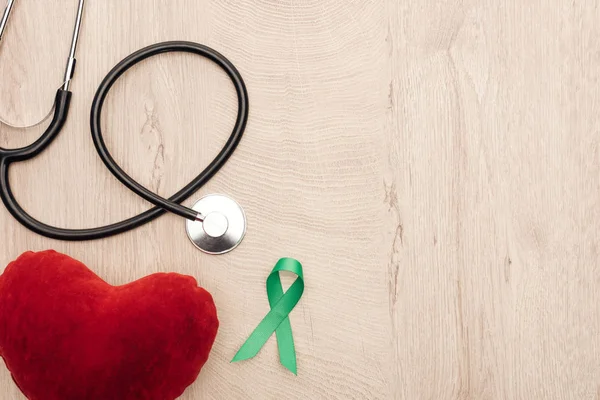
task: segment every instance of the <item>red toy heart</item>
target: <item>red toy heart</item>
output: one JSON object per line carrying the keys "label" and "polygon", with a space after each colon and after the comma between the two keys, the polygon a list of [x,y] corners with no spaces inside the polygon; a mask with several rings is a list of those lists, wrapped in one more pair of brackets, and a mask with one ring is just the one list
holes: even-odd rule
{"label": "red toy heart", "polygon": [[27,252],[9,265],[0,277],[0,353],[20,389],[31,400],[127,400],[131,399],[170,400],[179,396],[196,378],[207,359],[218,329],[218,322],[215,305],[210,294],[198,286],[194,278],[177,274],[155,274],[123,286],[111,286],[98,277],[83,264],[65,255],[52,251],[35,253]]}

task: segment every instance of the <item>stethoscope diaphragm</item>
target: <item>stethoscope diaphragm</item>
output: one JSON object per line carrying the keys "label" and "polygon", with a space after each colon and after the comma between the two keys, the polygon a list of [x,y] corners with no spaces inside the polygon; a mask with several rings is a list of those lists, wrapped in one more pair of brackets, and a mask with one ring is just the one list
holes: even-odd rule
{"label": "stethoscope diaphragm", "polygon": [[236,248],[240,243],[244,237],[246,230],[246,216],[241,206],[234,200],[227,196],[219,194],[213,194],[203,197],[195,203],[192,209],[198,212],[200,220],[194,221],[186,220],[186,229],[188,236],[194,245],[203,252],[210,254],[224,254]]}

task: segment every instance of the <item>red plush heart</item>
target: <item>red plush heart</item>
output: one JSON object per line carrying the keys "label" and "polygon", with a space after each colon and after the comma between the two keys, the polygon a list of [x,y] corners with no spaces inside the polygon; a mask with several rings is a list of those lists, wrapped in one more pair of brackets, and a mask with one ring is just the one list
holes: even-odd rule
{"label": "red plush heart", "polygon": [[83,264],[65,255],[52,251],[35,253],[27,252],[9,265],[0,277],[0,352],[15,381],[25,395],[32,400],[123,400],[134,399],[167,400],[175,399],[195,380],[207,359],[218,329],[218,322],[215,305],[210,294],[198,286],[194,278],[177,274],[155,274],[123,286],[111,286],[98,277]]}

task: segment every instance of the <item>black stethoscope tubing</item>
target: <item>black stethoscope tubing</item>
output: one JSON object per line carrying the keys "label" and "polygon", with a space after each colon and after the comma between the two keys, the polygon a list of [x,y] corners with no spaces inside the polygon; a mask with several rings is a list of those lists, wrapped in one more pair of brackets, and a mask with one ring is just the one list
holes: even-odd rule
{"label": "black stethoscope tubing", "polygon": [[[243,80],[239,72],[229,60],[215,50],[197,43],[181,41],[159,43],[148,46],[126,57],[111,70],[101,83],[94,97],[91,110],[90,123],[92,138],[99,157],[114,176],[129,189],[156,206],[149,210],[131,218],[107,226],[85,229],[67,229],[50,226],[39,221],[27,213],[19,204],[11,190],[9,178],[9,168],[12,163],[28,160],[40,154],[55,139],[62,129],[67,119],[71,96],[71,91],[59,89],[56,95],[54,112],[52,121],[40,138],[30,145],[19,149],[0,149],[0,197],[12,216],[29,229],[41,235],[58,240],[73,241],[93,240],[113,236],[139,227],[155,219],[168,211],[191,220],[202,219],[197,212],[179,204],[188,198],[207,182],[226,162],[239,144],[246,126],[249,110],[248,94]],[[103,139],[101,124],[101,117],[104,101],[114,83],[129,69],[138,63],[152,56],[168,52],[183,52],[196,54],[207,58],[214,62],[226,72],[235,87],[238,100],[238,112],[233,130],[226,143],[219,153],[201,173],[182,189],[168,199],[162,197],[152,192],[137,182],[121,169],[112,157]]]}

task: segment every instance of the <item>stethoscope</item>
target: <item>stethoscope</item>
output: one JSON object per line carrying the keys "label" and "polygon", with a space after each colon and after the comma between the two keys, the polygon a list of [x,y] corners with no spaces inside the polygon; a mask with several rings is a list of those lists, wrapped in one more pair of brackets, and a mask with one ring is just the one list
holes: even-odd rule
{"label": "stethoscope", "polygon": [[[110,71],[98,88],[93,100],[90,119],[92,138],[98,154],[111,173],[124,185],[139,196],[155,205],[152,209],[126,220],[106,226],[88,229],[63,229],[44,224],[31,216],[19,205],[11,190],[9,179],[9,168],[12,163],[28,160],[40,154],[57,136],[65,124],[72,94],[69,90],[76,63],[75,57],[83,14],[84,0],[80,0],[63,84],[56,94],[52,121],[43,134],[31,145],[16,149],[0,149],[0,196],[4,204],[14,218],[31,231],[50,238],[68,241],[81,241],[105,238],[137,228],[155,219],[168,211],[185,218],[188,237],[201,250],[210,254],[222,254],[233,250],[243,239],[246,229],[246,218],[243,210],[239,204],[225,195],[215,194],[202,197],[191,209],[180,204],[198,190],[223,166],[235,150],[244,132],[248,116],[249,103],[247,90],[240,74],[231,62],[215,50],[200,44],[181,41],[158,43],[142,49],[125,58]],[[169,52],[184,52],[196,54],[210,59],[225,71],[233,83],[238,97],[238,112],[234,128],[224,147],[210,164],[193,180],[168,200],[152,192],[137,182],[121,169],[112,157],[104,141],[100,122],[104,102],[113,84],[128,70],[136,64],[152,56]],[[14,4],[15,0],[9,0],[0,24],[0,42]]]}

